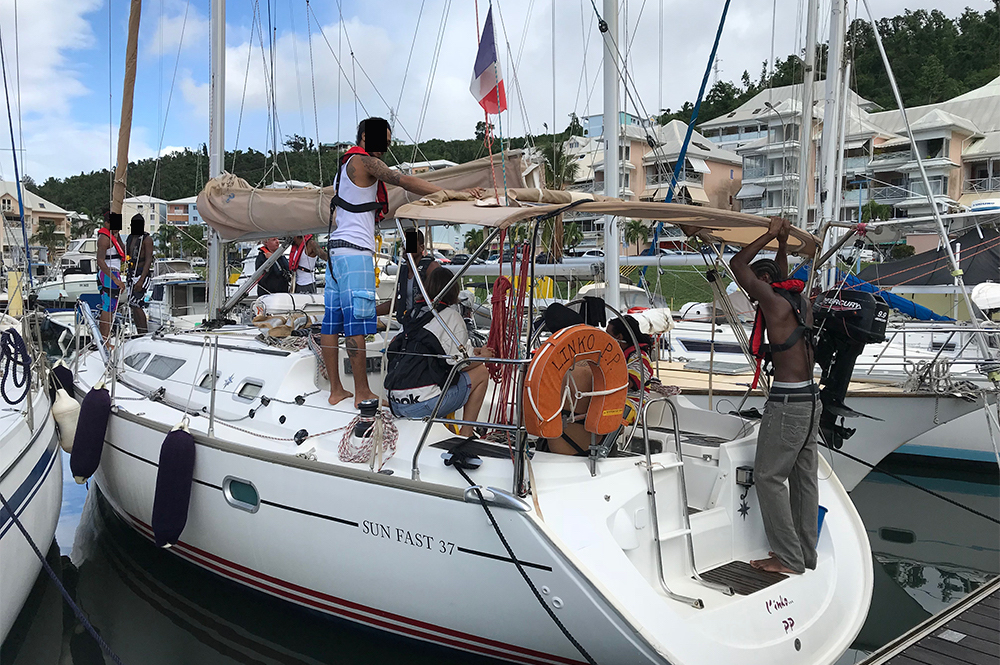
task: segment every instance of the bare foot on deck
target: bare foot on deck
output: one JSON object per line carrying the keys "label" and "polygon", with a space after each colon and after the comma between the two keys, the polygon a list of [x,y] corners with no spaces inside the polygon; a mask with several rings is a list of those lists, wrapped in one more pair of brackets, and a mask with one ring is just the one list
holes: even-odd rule
{"label": "bare foot on deck", "polygon": [[370,390],[363,393],[359,391],[358,395],[355,398],[354,402],[355,408],[360,408],[360,403],[367,400],[372,399],[378,399],[378,395],[374,394]]}
{"label": "bare foot on deck", "polygon": [[751,560],[750,565],[755,568],[762,571],[789,574],[801,574],[788,568],[776,557],[772,554],[769,558],[758,560]]}
{"label": "bare foot on deck", "polygon": [[349,392],[342,389],[336,392],[332,392],[328,399],[329,405],[336,405],[344,400],[349,398],[353,396],[353,393]]}

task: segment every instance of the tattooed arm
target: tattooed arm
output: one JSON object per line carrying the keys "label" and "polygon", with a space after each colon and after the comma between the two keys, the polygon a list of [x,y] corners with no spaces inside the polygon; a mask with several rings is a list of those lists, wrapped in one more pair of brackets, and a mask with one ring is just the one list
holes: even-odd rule
{"label": "tattooed arm", "polygon": [[[442,190],[442,188],[428,181],[416,177],[405,175],[394,169],[390,168],[379,158],[368,156],[359,156],[360,162],[365,173],[372,181],[376,180],[405,189],[409,192],[423,196]],[[347,163],[347,173],[351,180],[360,186],[356,177],[357,169],[352,168],[355,160],[353,159]],[[483,189],[474,187],[463,190],[477,197],[483,193]]]}
{"label": "tattooed arm", "polygon": [[[389,168],[381,159],[369,156],[360,156],[360,161],[364,170],[372,179],[381,181],[387,184],[398,186],[412,193],[420,195],[426,195],[440,190],[440,187],[422,179],[411,176],[405,175],[394,169]],[[348,163],[348,170],[350,176],[350,168],[355,159]]]}

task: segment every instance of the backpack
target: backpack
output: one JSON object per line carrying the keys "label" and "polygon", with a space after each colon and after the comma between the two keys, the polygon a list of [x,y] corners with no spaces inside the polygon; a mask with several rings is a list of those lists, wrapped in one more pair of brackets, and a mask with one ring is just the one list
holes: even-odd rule
{"label": "backpack", "polygon": [[388,362],[385,383],[386,390],[404,390],[436,384],[444,391],[452,366],[442,357],[445,353],[439,339],[424,326],[433,318],[433,313],[428,311],[419,319],[408,325],[390,342],[387,351]]}

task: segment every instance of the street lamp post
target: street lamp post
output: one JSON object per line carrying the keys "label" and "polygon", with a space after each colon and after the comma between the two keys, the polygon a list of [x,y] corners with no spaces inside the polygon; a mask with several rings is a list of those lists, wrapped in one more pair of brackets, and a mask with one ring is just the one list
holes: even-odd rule
{"label": "street lamp post", "polygon": [[783,217],[785,213],[786,187],[786,171],[787,167],[786,160],[787,136],[787,130],[783,119],[779,111],[769,101],[765,101],[763,105],[776,114],[782,128],[782,151],[781,149],[782,161],[781,200],[781,208],[779,216]]}

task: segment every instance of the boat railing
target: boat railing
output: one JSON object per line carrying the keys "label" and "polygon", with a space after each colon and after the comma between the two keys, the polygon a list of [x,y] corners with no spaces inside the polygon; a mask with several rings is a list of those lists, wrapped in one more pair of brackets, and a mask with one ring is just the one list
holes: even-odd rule
{"label": "boat railing", "polygon": [[[697,609],[704,609],[704,604],[701,599],[687,596],[673,592],[665,581],[662,557],[661,540],[657,510],[654,469],[675,470],[678,479],[679,497],[678,505],[681,518],[681,528],[666,534],[663,539],[684,538],[692,574],[696,581],[705,586],[728,595],[735,594],[731,587],[711,582],[702,578],[698,572],[696,566],[692,531],[688,506],[688,498],[681,445],[681,434],[677,406],[667,397],[660,397],[647,400],[640,412],[642,424],[644,450],[644,464],[646,472],[647,491],[652,529],[654,556],[658,581],[663,590],[671,599],[686,603]],[[676,461],[653,463],[651,454],[648,421],[648,408],[655,404],[665,404],[671,413]]]}

